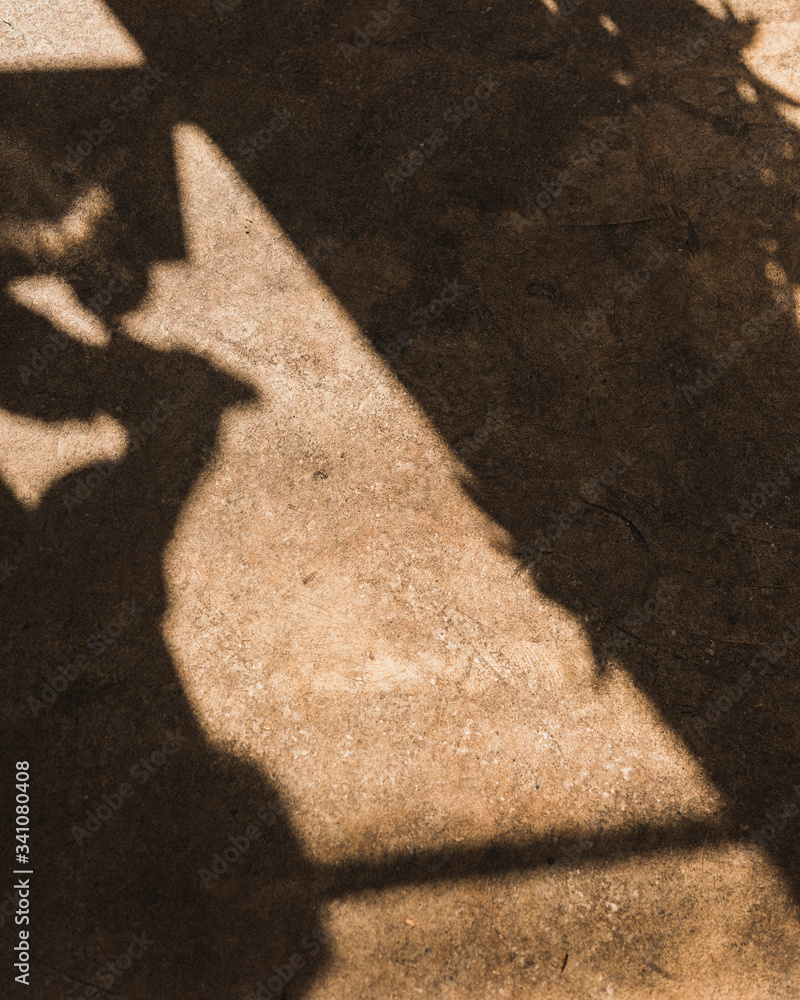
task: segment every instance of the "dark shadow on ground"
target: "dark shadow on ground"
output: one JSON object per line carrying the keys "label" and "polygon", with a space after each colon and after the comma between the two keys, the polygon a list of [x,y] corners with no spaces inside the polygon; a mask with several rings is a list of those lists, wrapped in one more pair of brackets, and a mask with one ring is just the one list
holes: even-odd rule
{"label": "dark shadow on ground", "polygon": [[[689,0],[571,5],[558,20],[530,4],[395,9],[368,45],[342,50],[371,19],[371,5],[170,4],[112,1],[111,6],[165,80],[70,172],[50,169],[138,83],[141,71],[15,74],[2,81],[9,176],[20,178],[20,157],[42,181],[32,211],[55,218],[94,182],[111,190],[121,222],[88,261],[78,255],[59,265],[88,302],[120,264],[136,276],[129,308],[145,292],[149,265],[183,254],[171,145],[174,124],[192,120],[208,132],[320,273],[468,466],[470,495],[516,539],[520,565],[540,590],[580,617],[598,649],[598,671],[625,668],[691,748],[727,801],[726,827],[737,837],[794,800],[800,773],[795,721],[800,703],[795,654],[774,645],[797,619],[797,330],[783,290],[798,279],[796,133],[785,124],[786,100],[753,77],[741,57],[755,27],[716,21]],[[163,643],[161,555],[186,494],[211,455],[220,415],[250,392],[196,357],[150,351],[118,335],[109,351],[72,346],[30,386],[20,387],[17,367],[52,331],[10,302],[4,309],[1,406],[45,420],[106,411],[131,428],[168,397],[177,407],[155,435],[70,514],[59,483],[33,516],[4,497],[7,545],[18,567],[5,586],[8,746],[31,745],[41,805],[39,850],[55,878],[41,901],[40,956],[80,954],[81,927],[94,929],[90,968],[106,932],[111,956],[127,934],[143,930],[160,941],[151,953],[191,992],[251,983],[293,952],[316,925],[315,906],[331,892],[542,864],[542,846],[424,859],[402,871],[310,869],[283,814],[275,823],[274,847],[206,891],[195,873],[275,792],[253,768],[205,745]],[[78,851],[70,827],[176,727],[188,736],[174,760]],[[26,699],[128,600],[145,608],[133,629],[34,720]],[[764,842],[797,891],[796,828]],[[622,850],[695,842],[702,834],[689,827]],[[7,248],[5,279],[43,266]],[[293,979],[294,996],[321,965],[322,954]],[[63,938],[67,913],[78,937]]]}

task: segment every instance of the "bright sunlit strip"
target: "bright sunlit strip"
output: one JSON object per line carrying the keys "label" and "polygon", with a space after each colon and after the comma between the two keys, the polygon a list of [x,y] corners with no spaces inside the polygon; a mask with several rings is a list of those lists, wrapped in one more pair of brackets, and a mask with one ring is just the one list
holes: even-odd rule
{"label": "bright sunlit strip", "polygon": [[6,290],[17,303],[47,319],[54,327],[76,340],[95,346],[107,346],[110,342],[110,333],[98,316],[80,303],[71,285],[62,278],[52,275],[34,275],[14,280]]}
{"label": "bright sunlit strip", "polygon": [[119,69],[144,65],[146,60],[139,46],[102,0],[25,0],[21,3],[6,4],[0,16],[0,71],[17,71],[79,69]]}
{"label": "bright sunlit strip", "polygon": [[[106,478],[110,471],[104,466],[105,476],[96,471],[97,464],[117,461],[126,453],[129,439],[128,433],[122,425],[107,414],[99,414],[89,421],[71,420],[46,422],[0,409],[0,478],[22,506],[31,509],[37,507],[49,490],[55,488],[62,477],[83,468],[89,478],[83,493],[88,497]],[[44,366],[58,364],[58,357],[44,360]],[[73,495],[76,486],[72,484]]]}

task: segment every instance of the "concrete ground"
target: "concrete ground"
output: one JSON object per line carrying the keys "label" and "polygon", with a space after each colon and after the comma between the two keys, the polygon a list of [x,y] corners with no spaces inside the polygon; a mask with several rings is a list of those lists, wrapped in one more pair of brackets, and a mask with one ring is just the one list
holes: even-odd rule
{"label": "concrete ground", "polygon": [[[798,499],[797,334],[800,15],[790,2],[701,6],[691,0],[349,5],[125,0],[31,3],[5,4],[2,47],[0,468],[4,787],[11,802],[14,761],[31,762],[31,986],[18,985],[7,957],[8,993],[52,1000],[310,998],[792,998],[800,995],[800,786],[797,545]],[[6,957],[20,930],[4,903],[0,915]]]}

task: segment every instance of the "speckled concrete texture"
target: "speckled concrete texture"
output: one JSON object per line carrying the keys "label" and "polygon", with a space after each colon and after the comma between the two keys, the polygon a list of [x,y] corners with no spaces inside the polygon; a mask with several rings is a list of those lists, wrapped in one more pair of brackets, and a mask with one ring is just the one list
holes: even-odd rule
{"label": "speckled concrete texture", "polygon": [[[9,994],[45,1000],[222,1000],[679,998],[793,998],[800,994],[800,793],[797,554],[798,489],[797,338],[800,14],[790,2],[702,6],[692,0],[353,4],[89,0],[4,5],[1,60],[0,569],[4,802],[11,803],[14,761],[31,761],[31,986],[16,984],[10,957],[0,972]],[[0,927],[7,957],[18,936],[10,900],[2,897]],[[13,886],[10,836],[4,889]]]}

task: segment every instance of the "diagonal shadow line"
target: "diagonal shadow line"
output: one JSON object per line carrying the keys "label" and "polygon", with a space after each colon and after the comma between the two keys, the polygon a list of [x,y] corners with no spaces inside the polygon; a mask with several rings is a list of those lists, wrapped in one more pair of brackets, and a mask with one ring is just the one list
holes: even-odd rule
{"label": "diagonal shadow line", "polygon": [[320,895],[330,898],[338,898],[406,886],[419,886],[502,875],[530,873],[559,866],[610,865],[671,851],[688,851],[736,843],[743,840],[743,835],[726,826],[700,821],[689,820],[665,825],[648,824],[633,831],[603,831],[582,837],[575,834],[546,841],[541,839],[520,843],[494,842],[484,846],[459,847],[417,852],[412,856],[400,855],[375,864],[355,863],[317,867],[313,876],[318,882]]}

